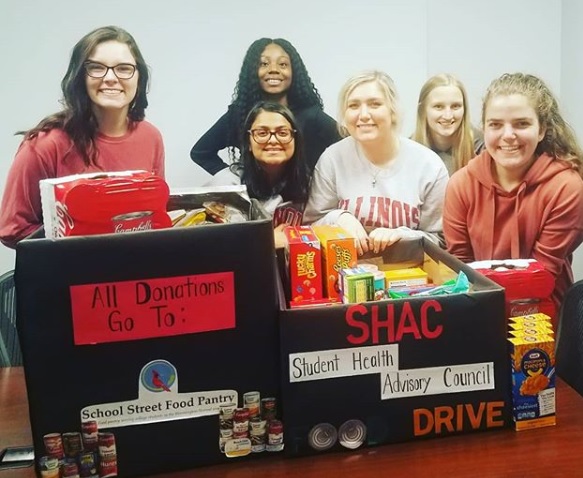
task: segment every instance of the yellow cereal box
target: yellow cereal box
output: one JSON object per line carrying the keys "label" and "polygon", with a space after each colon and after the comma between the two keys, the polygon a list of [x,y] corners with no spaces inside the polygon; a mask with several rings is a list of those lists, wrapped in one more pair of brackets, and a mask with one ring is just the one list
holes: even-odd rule
{"label": "yellow cereal box", "polygon": [[332,299],[341,299],[340,285],[339,280],[339,272],[343,269],[356,267],[357,261],[357,256],[354,239],[343,229],[339,226],[333,225],[315,225],[311,227],[321,244],[322,252],[322,260],[324,295]]}
{"label": "yellow cereal box", "polygon": [[513,416],[516,430],[522,430],[552,425],[556,424],[555,387],[555,344],[552,335],[536,334],[508,338],[511,346],[512,386]]}

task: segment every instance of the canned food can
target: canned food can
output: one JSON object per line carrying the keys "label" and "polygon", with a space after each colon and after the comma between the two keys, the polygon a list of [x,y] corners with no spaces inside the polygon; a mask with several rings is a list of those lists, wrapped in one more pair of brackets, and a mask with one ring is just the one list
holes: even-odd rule
{"label": "canned food can", "polygon": [[237,407],[235,403],[226,404],[220,405],[219,410],[219,423],[221,429],[228,429],[233,427],[233,419],[234,413]]}
{"label": "canned food can", "polygon": [[359,447],[364,443],[366,436],[366,426],[361,420],[353,419],[345,422],[341,425],[338,431],[338,442],[344,447],[350,449],[355,449]]}
{"label": "canned food can", "polygon": [[83,421],[81,425],[81,430],[84,449],[89,450],[96,450],[98,447],[98,425],[96,420]]}
{"label": "canned food can", "polygon": [[234,410],[233,421],[233,430],[235,433],[246,432],[248,431],[249,423],[249,410],[246,408],[238,408]]}
{"label": "canned food can", "polygon": [[331,423],[319,423],[312,428],[308,434],[308,443],[315,451],[324,451],[330,449],[337,442],[338,434],[336,429]]}
{"label": "canned food can", "polygon": [[149,230],[153,229],[152,220],[153,211],[137,211],[118,215],[113,217],[112,218],[114,233],[123,233]]}
{"label": "canned food can", "polygon": [[115,434],[108,432],[98,432],[98,445],[99,455],[101,459],[114,458],[117,456],[115,438]]}
{"label": "canned food can", "polygon": [[265,433],[261,435],[250,434],[251,448],[251,452],[254,453],[258,453],[262,452],[266,450],[266,440],[267,436]]}
{"label": "canned food can", "polygon": [[284,446],[283,439],[283,425],[281,421],[277,420],[273,420],[269,422],[268,429],[267,445],[266,449],[271,452],[275,452],[283,450]]}
{"label": "canned food can", "polygon": [[276,419],[277,413],[277,405],[276,398],[272,397],[268,397],[261,399],[261,415],[263,419],[268,421]]}
{"label": "canned food can", "polygon": [[67,461],[63,464],[62,471],[62,477],[65,478],[79,478],[79,469],[77,463],[73,461]]}
{"label": "canned food can", "polygon": [[116,477],[118,473],[117,458],[114,456],[112,457],[103,458],[100,462],[99,469],[99,478],[105,478]]}
{"label": "canned food can", "polygon": [[48,455],[60,459],[64,459],[64,451],[62,437],[60,433],[50,433],[43,436],[43,441],[45,446],[45,450]]}
{"label": "canned food can", "polygon": [[90,451],[85,451],[87,452],[82,452],[79,456],[79,473],[81,478],[95,478],[99,476],[97,470],[96,461],[94,453]]}
{"label": "canned food can", "polygon": [[267,421],[259,417],[255,417],[250,420],[250,433],[256,435],[263,435],[266,433],[266,429]]}
{"label": "canned food can", "polygon": [[81,434],[80,432],[67,432],[62,434],[62,438],[65,455],[68,457],[74,458],[78,456],[83,450],[83,446]]}
{"label": "canned food can", "polygon": [[60,472],[60,463],[58,458],[54,456],[42,456],[38,461],[38,465],[40,473],[42,478],[59,478]]}
{"label": "canned food can", "polygon": [[243,394],[243,406],[249,410],[249,417],[252,418],[260,415],[260,393],[257,391],[248,392]]}

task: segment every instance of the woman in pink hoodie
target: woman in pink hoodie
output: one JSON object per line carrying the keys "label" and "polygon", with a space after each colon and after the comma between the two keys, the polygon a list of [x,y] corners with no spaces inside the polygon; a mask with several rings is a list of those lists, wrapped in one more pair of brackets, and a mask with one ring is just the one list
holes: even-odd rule
{"label": "woman in pink hoodie", "polygon": [[583,153],[572,130],[560,114],[558,104],[549,88],[538,77],[520,73],[502,75],[490,84],[483,103],[482,116],[485,150],[451,177],[447,189],[444,208],[443,228],[448,250],[463,261],[517,258],[534,258],[543,264],[556,278],[553,301],[559,306],[566,290],[573,282],[572,254],[583,240]]}

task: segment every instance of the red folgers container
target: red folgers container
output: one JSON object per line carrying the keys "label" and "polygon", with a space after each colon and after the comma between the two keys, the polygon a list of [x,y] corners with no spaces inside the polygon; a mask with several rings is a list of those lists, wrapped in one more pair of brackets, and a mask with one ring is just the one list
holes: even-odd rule
{"label": "red folgers container", "polygon": [[169,188],[165,180],[146,171],[127,171],[125,172],[85,174],[42,180],[40,187],[46,238],[53,238],[94,234],[131,232],[170,227],[171,221],[166,211],[169,194]]}

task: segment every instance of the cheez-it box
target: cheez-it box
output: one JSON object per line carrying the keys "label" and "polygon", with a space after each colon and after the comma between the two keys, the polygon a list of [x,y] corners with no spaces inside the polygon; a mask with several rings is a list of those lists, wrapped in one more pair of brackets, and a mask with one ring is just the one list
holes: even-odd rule
{"label": "cheez-it box", "polygon": [[307,226],[287,226],[284,231],[287,241],[285,258],[289,274],[291,292],[290,299],[292,303],[296,303],[322,299],[322,285],[321,254],[320,242],[311,227]]}
{"label": "cheez-it box", "polygon": [[322,245],[322,263],[324,279],[323,281],[324,293],[329,299],[341,299],[342,295],[339,280],[339,274],[342,269],[347,269],[356,267],[357,263],[357,257],[354,239],[342,227],[335,225],[316,225],[311,227]]}

